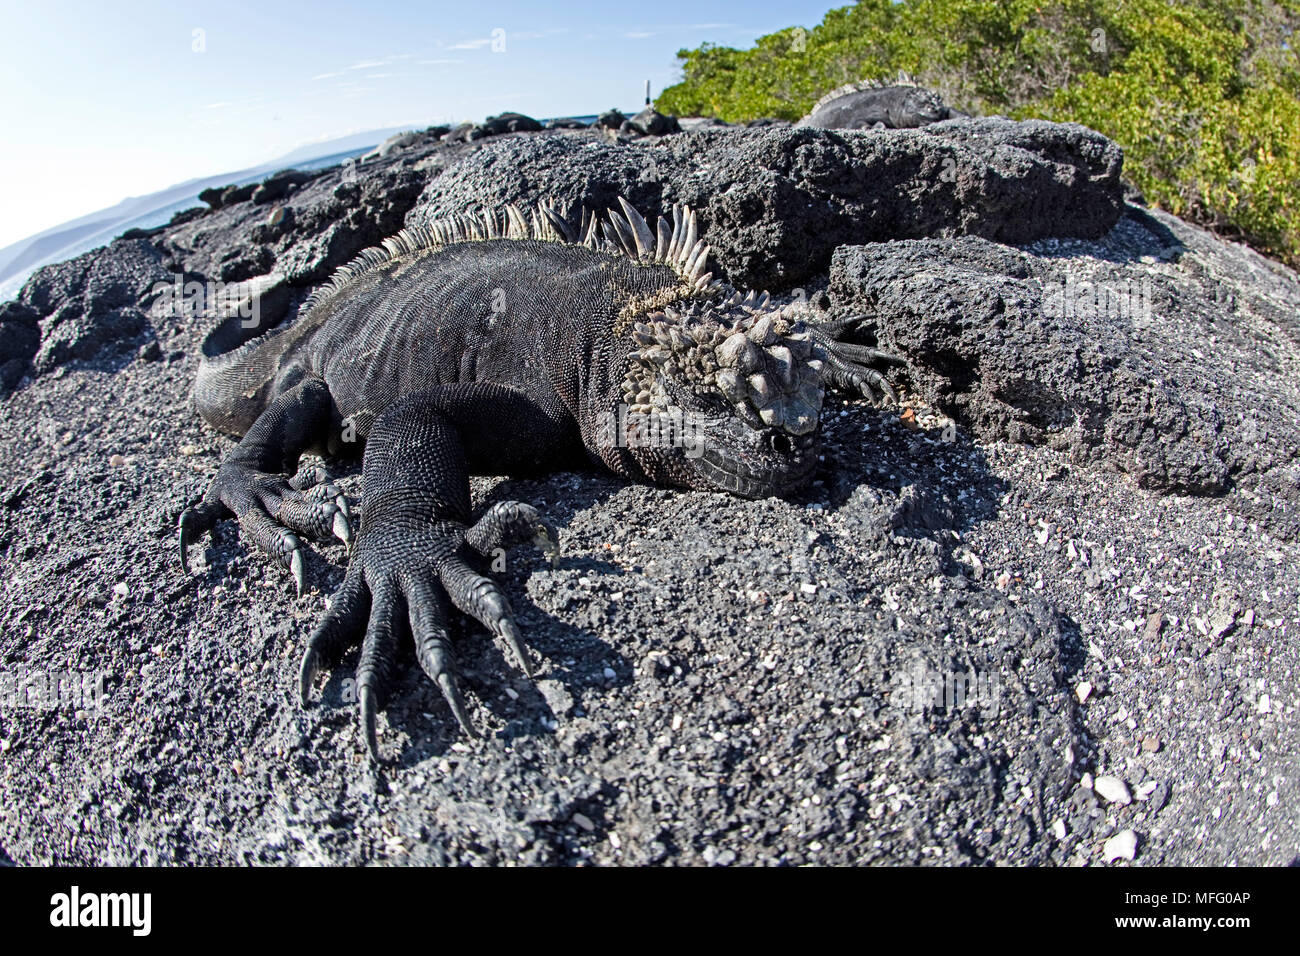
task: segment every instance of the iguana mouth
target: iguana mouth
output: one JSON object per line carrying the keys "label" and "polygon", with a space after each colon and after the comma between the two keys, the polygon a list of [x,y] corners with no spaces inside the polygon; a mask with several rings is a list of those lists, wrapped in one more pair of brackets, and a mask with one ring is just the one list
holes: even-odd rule
{"label": "iguana mouth", "polygon": [[819,442],[815,434],[791,436],[778,431],[768,432],[765,441],[773,444],[766,454],[753,454],[705,442],[702,455],[691,460],[696,472],[714,488],[752,499],[785,495],[799,490],[809,482],[817,464]]}

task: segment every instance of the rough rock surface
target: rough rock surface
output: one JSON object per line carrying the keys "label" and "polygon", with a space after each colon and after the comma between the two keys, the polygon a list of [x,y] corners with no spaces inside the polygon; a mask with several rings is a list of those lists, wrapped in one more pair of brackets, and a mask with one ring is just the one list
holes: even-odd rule
{"label": "rough rock surface", "polygon": [[[88,322],[102,345],[16,387],[0,416],[0,690],[54,673],[103,674],[104,700],[33,709],[0,698],[0,859],[21,863],[648,862],[688,865],[835,863],[1103,863],[1107,840],[1136,831],[1136,864],[1285,864],[1300,858],[1300,743],[1296,738],[1300,553],[1286,488],[1299,354],[1296,275],[1160,214],[1110,207],[1118,171],[1113,147],[1081,130],[982,123],[980,135],[926,130],[844,135],[779,129],[682,134],[655,145],[606,146],[596,132],[517,134],[473,144],[417,143],[374,161],[327,171],[266,206],[248,196],[38,273],[0,319],[23,328],[18,358],[65,321]],[[467,625],[456,635],[473,717],[488,739],[464,740],[412,660],[380,718],[396,767],[368,769],[347,698],[355,651],[333,675],[321,704],[302,711],[293,697],[298,655],[345,565],[338,545],[309,562],[309,593],[297,600],[288,577],[221,525],[186,580],[175,565],[176,514],[205,490],[230,442],[204,427],[188,406],[200,340],[211,322],[186,311],[152,309],[140,294],[161,271],[200,281],[258,277],[270,312],[287,312],[338,260],[442,203],[520,199],[545,186],[571,201],[587,174],[593,202],[698,202],[729,279],[804,286],[813,303],[868,311],[881,341],[908,354],[903,410],[833,402],[824,411],[825,460],[811,488],[793,500],[752,501],[624,484],[608,475],[563,473],[536,480],[475,479],[475,501],[532,500],[562,531],[559,567],[514,553],[500,576],[541,667],[536,684],[523,681],[488,635]],[[1068,311],[1043,319],[1044,285],[1061,276],[1147,280],[1154,291],[1150,325]],[[1133,802],[1108,804],[1090,785],[1100,775],[1124,781]],[[361,478],[355,465],[331,461],[355,507]],[[1255,413],[1255,464],[1234,416]],[[144,323],[125,340],[109,318],[125,310]],[[1098,240],[1042,239],[1052,221]],[[958,156],[957,187],[938,178],[946,155]],[[903,224],[916,241],[870,242]],[[995,217],[1030,210],[1033,230]],[[971,675],[973,692],[959,701],[957,675]]]}
{"label": "rough rock surface", "polygon": [[136,339],[150,330],[144,313],[155,296],[155,288],[172,280],[161,251],[146,239],[118,240],[112,246],[91,251],[71,260],[38,270],[20,292],[18,301],[40,316],[41,345],[32,362],[39,373],[49,371],[73,359],[90,359],[106,349],[118,351],[123,344],[140,345]]}
{"label": "rough rock surface", "polygon": [[633,131],[641,135],[650,136],[661,136],[681,132],[681,127],[676,117],[662,114],[652,107],[647,107],[625,122],[627,126]]}
{"label": "rough rock surface", "polygon": [[610,109],[598,115],[595,124],[597,127],[615,130],[619,129],[628,118],[619,110],[615,109]]}
{"label": "rough rock surface", "polygon": [[1006,439],[1050,445],[1080,462],[1100,462],[1131,475],[1144,487],[1202,494],[1238,489],[1252,500],[1254,514],[1274,516],[1295,528],[1300,500],[1300,392],[1296,353],[1300,293],[1294,274],[1245,249],[1223,245],[1163,213],[1130,208],[1128,216],[1100,243],[1044,242],[1019,250],[975,238],[917,240],[837,249],[831,271],[831,296],[837,307],[869,316],[883,344],[909,359],[915,381],[927,400],[956,416],[984,441]]}
{"label": "rough rock surface", "polygon": [[1111,142],[1081,126],[989,119],[940,122],[919,130],[839,132],[810,129],[705,129],[631,147],[554,137],[492,144],[431,182],[414,209],[413,222],[449,214],[475,203],[534,202],[548,196],[563,204],[614,205],[621,194],[647,214],[656,215],[676,201],[692,204],[706,225],[718,268],[735,282],[774,290],[790,288],[827,269],[832,252],[840,245],[897,238],[972,234],[1003,242],[1026,242],[1050,236],[1102,237],[1121,215],[1120,152]]}

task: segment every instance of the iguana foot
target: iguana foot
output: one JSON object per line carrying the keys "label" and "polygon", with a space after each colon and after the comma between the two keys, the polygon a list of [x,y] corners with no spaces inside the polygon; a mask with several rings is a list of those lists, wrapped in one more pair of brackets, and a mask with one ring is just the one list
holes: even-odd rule
{"label": "iguana foot", "polygon": [[824,379],[830,386],[843,390],[857,392],[877,405],[886,397],[895,403],[899,402],[897,393],[885,377],[876,369],[869,367],[871,363],[907,364],[902,358],[875,348],[839,340],[851,329],[860,328],[866,320],[862,315],[814,324],[811,328],[812,337],[824,353]]}
{"label": "iguana foot", "polygon": [[185,510],[178,521],[179,554],[183,572],[188,573],[187,549],[203,532],[211,530],[218,521],[233,514],[239,521],[242,534],[293,574],[299,596],[305,589],[304,548],[295,531],[321,540],[333,536],[350,546],[352,542],[349,508],[340,488],[329,480],[322,468],[307,469],[291,478],[259,472],[237,461],[226,461],[220,468],[212,487],[202,502]]}
{"label": "iguana foot", "polygon": [[460,726],[469,736],[479,736],[468,714],[457,683],[454,651],[447,632],[448,602],[484,625],[510,647],[526,675],[532,677],[532,665],[502,588],[472,567],[473,551],[484,558],[531,539],[552,557],[557,550],[555,533],[532,506],[514,501],[495,504],[471,527],[449,520],[424,525],[395,518],[363,525],[347,575],[310,640],[301,664],[299,689],[304,707],[309,701],[311,685],[323,663],[335,660],[358,633],[364,633],[356,681],[362,736],[372,760],[380,761],[376,727],[377,712],[391,679],[399,639],[407,627],[413,638],[417,658],[426,675],[437,685]]}

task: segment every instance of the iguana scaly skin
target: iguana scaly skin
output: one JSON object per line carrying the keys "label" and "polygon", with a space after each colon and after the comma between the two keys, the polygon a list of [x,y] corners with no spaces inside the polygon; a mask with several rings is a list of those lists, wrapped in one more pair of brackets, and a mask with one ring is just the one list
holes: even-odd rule
{"label": "iguana scaly skin", "polygon": [[[319,666],[363,634],[357,688],[364,742],[377,760],[376,715],[401,640],[409,627],[422,668],[440,689],[465,732],[475,734],[457,685],[447,626],[450,603],[505,640],[530,675],[530,661],[501,588],[478,570],[496,550],[532,540],[553,553],[557,537],[532,506],[517,502],[499,502],[473,520],[468,475],[534,473],[592,461],[630,479],[758,497],[791,493],[808,481],[817,461],[817,429],[824,384],[893,397],[886,379],[865,364],[892,357],[836,338],[855,321],[809,324],[806,309],[773,306],[766,295],[736,293],[704,272],[709,252],[690,209],[678,206],[653,229],[622,199],[622,211],[572,224],[546,205],[526,217],[516,208],[462,217],[402,232],[343,268],[305,304],[290,327],[239,344],[243,331],[228,321],[206,339],[194,394],[204,420],[242,439],[222,464],[207,497],[180,516],[180,560],[195,537],[232,513],[249,541],[289,568],[303,591],[303,545],[297,534],[338,537],[353,547],[347,575],[310,640],[300,675],[304,703]],[[304,451],[338,456],[364,447],[362,517],[354,542],[345,499],[329,481],[292,476]]]}
{"label": "iguana scaly skin", "polygon": [[865,81],[844,85],[824,95],[796,125],[828,129],[916,128],[943,120],[966,117],[970,115],[946,105],[938,95],[919,86],[916,81],[905,73],[900,73],[896,81]]}

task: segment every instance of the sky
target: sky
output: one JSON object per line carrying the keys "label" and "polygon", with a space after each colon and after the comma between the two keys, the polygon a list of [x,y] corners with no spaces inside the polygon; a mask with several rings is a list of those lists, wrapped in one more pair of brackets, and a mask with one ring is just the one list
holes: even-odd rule
{"label": "sky", "polygon": [[474,119],[512,109],[541,118],[640,106],[647,78],[654,94],[681,78],[675,52],[707,42],[747,48],[759,36],[793,25],[814,26],[840,0],[663,0],[595,2],[321,2],[60,2],[55,0],[0,0],[0,247],[132,196],[145,195],[186,180],[256,166],[305,144],[369,129]]}

